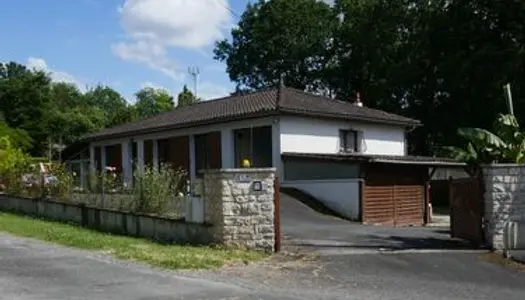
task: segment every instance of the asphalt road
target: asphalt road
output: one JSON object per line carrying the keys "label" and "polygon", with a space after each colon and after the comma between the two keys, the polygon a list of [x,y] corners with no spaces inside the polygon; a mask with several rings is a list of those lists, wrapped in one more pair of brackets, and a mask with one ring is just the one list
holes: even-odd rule
{"label": "asphalt road", "polygon": [[415,253],[399,254],[326,255],[308,262],[271,261],[249,266],[228,268],[212,272],[184,271],[176,272],[164,271],[133,263],[114,260],[105,255],[61,247],[27,239],[21,239],[0,233],[0,299],[20,300],[119,299],[141,300],[152,299],[356,299],[378,300],[382,299],[425,300],[462,299],[492,299],[525,300],[525,273],[519,273],[486,261],[477,254],[460,253],[422,254]]}
{"label": "asphalt road", "polygon": [[0,299],[13,300],[71,300],[84,299],[125,300],[204,299],[242,299],[286,299],[243,288],[233,284],[195,278],[186,277],[165,271],[155,270],[141,265],[113,260],[104,255],[75,250],[25,239],[21,239],[0,233]]}

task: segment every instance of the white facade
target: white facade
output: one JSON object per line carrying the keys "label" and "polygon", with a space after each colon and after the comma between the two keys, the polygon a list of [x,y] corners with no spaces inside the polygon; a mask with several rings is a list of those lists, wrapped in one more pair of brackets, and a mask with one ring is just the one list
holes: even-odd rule
{"label": "white facade", "polygon": [[333,179],[331,180],[304,180],[286,182],[281,185],[284,187],[292,187],[302,191],[310,195],[322,203],[327,207],[344,217],[351,220],[358,220],[360,216],[360,179]]}
{"label": "white facade", "polygon": [[301,117],[290,117],[286,116],[280,118],[281,148],[281,152],[327,154],[334,154],[339,152],[340,142],[339,131],[351,129],[360,132],[359,143],[362,154],[388,155],[406,155],[405,138],[405,128],[401,126],[363,123],[354,121],[332,121],[320,119]]}
{"label": "white facade", "polygon": [[[355,121],[332,121],[313,118],[284,116],[279,119],[281,153],[302,153],[325,154],[336,154],[340,152],[340,130],[353,130],[358,132],[358,145],[359,153],[370,155],[406,155],[405,127],[392,125],[367,123]],[[312,196],[332,210],[349,219],[354,220],[359,219],[361,201],[360,188],[360,179],[351,176],[356,175],[348,173],[348,178],[329,179],[323,180],[284,180],[283,186],[292,187],[302,191]],[[284,170],[281,164],[280,169],[281,178],[285,178]]]}

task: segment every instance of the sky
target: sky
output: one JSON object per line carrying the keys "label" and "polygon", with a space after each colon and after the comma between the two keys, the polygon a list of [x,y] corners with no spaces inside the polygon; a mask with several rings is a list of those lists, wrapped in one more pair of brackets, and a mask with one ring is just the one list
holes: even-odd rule
{"label": "sky", "polygon": [[229,9],[240,15],[250,0],[38,0],[0,0],[2,16],[0,20],[0,62],[14,61],[50,73],[53,81],[74,83],[83,91],[98,84],[107,85],[117,90],[131,103],[135,102],[134,93],[145,86],[164,88],[176,96],[185,83],[193,89],[193,79],[188,73],[188,67],[196,67],[200,69],[198,96],[204,99],[211,99],[226,95],[234,88],[227,75],[225,65],[213,59],[214,41],[230,37],[230,30],[239,20]]}

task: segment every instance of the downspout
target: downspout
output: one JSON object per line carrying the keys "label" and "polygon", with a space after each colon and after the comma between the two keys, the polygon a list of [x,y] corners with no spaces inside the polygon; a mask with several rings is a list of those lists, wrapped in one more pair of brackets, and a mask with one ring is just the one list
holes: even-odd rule
{"label": "downspout", "polygon": [[431,181],[438,167],[434,166],[433,166],[429,175],[425,183],[425,225],[431,224],[432,220],[432,214],[433,214],[432,210],[432,206],[430,197]]}

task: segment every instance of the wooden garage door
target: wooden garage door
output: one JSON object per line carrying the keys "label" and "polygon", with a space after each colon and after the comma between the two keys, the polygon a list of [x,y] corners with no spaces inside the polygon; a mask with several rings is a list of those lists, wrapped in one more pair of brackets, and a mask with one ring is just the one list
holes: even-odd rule
{"label": "wooden garage door", "polygon": [[395,168],[389,167],[380,167],[373,165],[367,168],[366,180],[363,192],[363,223],[373,225],[396,226],[422,225],[424,216],[423,208],[424,202],[424,178],[419,176],[424,176],[418,168],[402,167]]}

